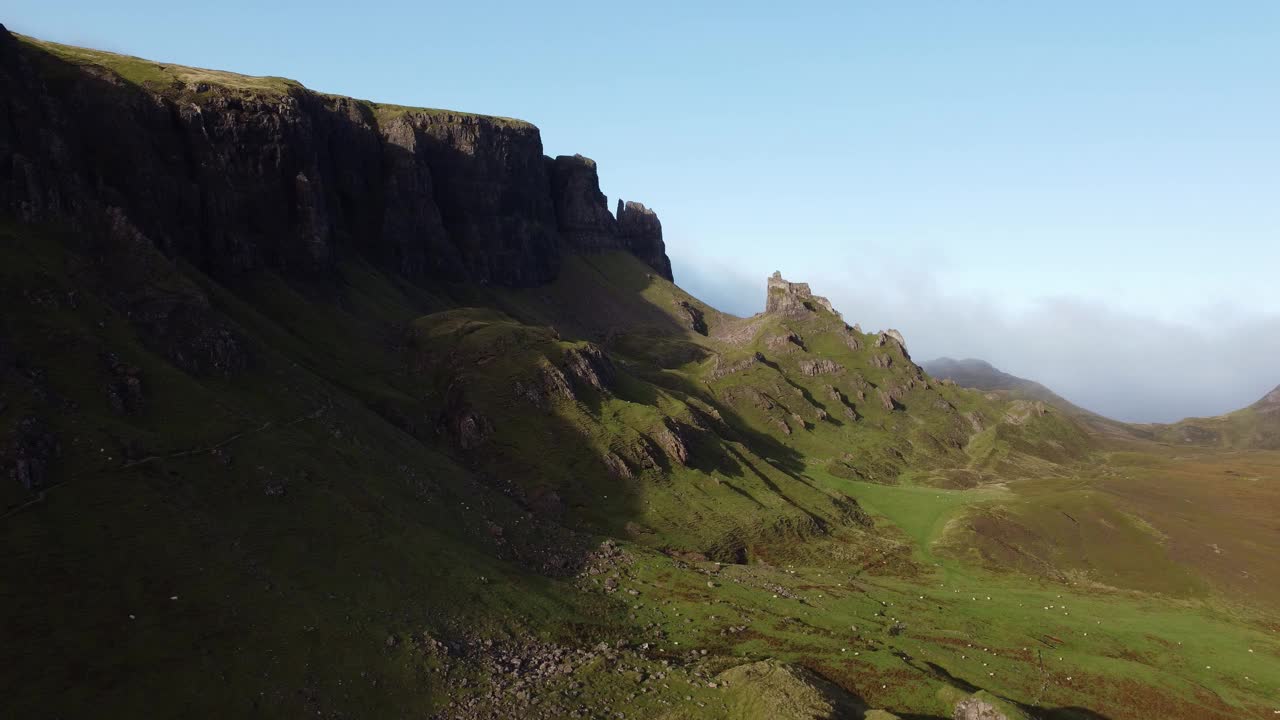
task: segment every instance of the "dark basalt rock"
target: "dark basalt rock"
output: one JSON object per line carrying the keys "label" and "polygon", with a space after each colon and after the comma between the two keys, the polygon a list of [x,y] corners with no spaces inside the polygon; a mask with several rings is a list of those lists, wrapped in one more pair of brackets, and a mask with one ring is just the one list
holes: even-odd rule
{"label": "dark basalt rock", "polygon": [[570,349],[565,354],[566,368],[569,374],[581,383],[591,387],[600,392],[606,392],[614,380],[616,372],[611,360],[603,352],[599,347],[592,344],[588,344],[582,347]]}
{"label": "dark basalt rock", "polygon": [[73,64],[34,44],[0,31],[0,212],[25,222],[54,222],[102,237],[123,226],[171,258],[183,258],[222,283],[263,268],[318,289],[331,288],[342,258],[360,255],[414,282],[468,282],[509,286],[537,286],[556,278],[564,252],[607,245],[631,250],[665,277],[671,276],[656,215],[633,203],[620,221],[610,217],[591,162],[585,158],[547,165],[537,127],[518,121],[459,113],[395,108],[312,92],[293,83],[268,91],[206,83],[139,86],[103,66]]}
{"label": "dark basalt rock", "polygon": [[660,276],[670,281],[673,280],[671,265],[665,251],[661,224],[655,212],[638,202],[619,200],[617,212],[618,233],[623,247],[651,266]]}
{"label": "dark basalt rock", "polygon": [[621,249],[617,221],[608,208],[606,196],[600,191],[596,162],[580,155],[558,157],[548,162],[552,198],[559,230],[566,243],[576,249],[587,252]]}
{"label": "dark basalt rock", "polygon": [[677,306],[687,318],[688,327],[694,331],[704,336],[708,335],[709,329],[707,325],[703,311],[689,302],[681,300],[677,302]]}

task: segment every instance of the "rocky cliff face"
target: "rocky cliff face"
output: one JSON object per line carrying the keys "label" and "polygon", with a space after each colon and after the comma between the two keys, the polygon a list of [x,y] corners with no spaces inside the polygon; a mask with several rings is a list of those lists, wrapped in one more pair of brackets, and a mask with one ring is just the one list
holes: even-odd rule
{"label": "rocky cliff face", "polygon": [[622,246],[650,265],[663,277],[669,280],[673,279],[670,263],[666,255],[660,220],[654,211],[637,202],[619,200],[617,213],[618,231]]}
{"label": "rocky cliff face", "polygon": [[0,27],[0,213],[25,221],[67,223],[106,239],[127,231],[221,279],[264,267],[295,278],[324,280],[344,256],[360,255],[415,281],[442,280],[531,287],[555,279],[564,251],[628,248],[670,278],[656,215],[624,225],[610,218],[590,160],[569,158],[566,164],[544,158],[538,128],[520,121],[458,113],[397,108],[312,92],[288,80],[244,77],[158,64],[16,38]]}
{"label": "rocky cliff face", "polygon": [[551,192],[554,203],[557,222],[562,236],[569,245],[580,250],[596,251],[620,248],[617,223],[613,215],[609,212],[606,197],[600,190],[596,162],[580,155],[557,157],[548,163],[551,182]]}
{"label": "rocky cliff face", "polygon": [[600,191],[595,161],[580,155],[558,157],[548,163],[557,222],[561,234],[570,247],[578,251],[593,252],[609,250],[626,250],[640,258],[666,279],[673,280],[669,259],[666,255],[661,226],[656,213],[639,203],[618,201],[616,217],[609,213],[606,196]]}
{"label": "rocky cliff face", "polygon": [[802,314],[810,310],[810,306],[821,307],[834,314],[839,315],[827,298],[813,295],[808,283],[793,283],[782,278],[780,272],[775,272],[767,281],[766,312],[788,315],[793,314]]}

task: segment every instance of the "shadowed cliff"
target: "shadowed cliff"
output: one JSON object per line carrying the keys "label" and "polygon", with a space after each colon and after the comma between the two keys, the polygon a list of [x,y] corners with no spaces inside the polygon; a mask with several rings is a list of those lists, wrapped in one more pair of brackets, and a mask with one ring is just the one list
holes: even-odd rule
{"label": "shadowed cliff", "polygon": [[628,203],[615,221],[598,186],[594,163],[584,158],[546,159],[537,127],[522,121],[454,112],[383,105],[311,91],[292,81],[193,69],[16,37],[0,28],[0,212],[23,221],[68,223],[96,237],[136,236],[222,280],[261,267],[297,280],[325,284],[342,258],[362,256],[410,280],[466,282],[516,287],[542,285],[557,277],[565,252],[628,249],[670,279],[658,218],[639,204]]}

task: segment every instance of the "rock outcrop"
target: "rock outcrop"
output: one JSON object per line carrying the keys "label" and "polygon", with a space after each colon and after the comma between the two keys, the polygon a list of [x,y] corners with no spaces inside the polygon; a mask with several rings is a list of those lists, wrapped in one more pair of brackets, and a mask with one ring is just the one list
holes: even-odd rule
{"label": "rock outcrop", "polygon": [[829,359],[823,358],[818,359],[800,361],[799,368],[803,374],[810,377],[828,374],[835,374],[841,372],[844,368],[839,364]]}
{"label": "rock outcrop", "polygon": [[637,202],[619,200],[617,212],[618,233],[623,248],[629,251],[652,267],[661,276],[668,280],[673,279],[670,262],[665,252],[661,223],[654,211]]}
{"label": "rock outcrop", "polygon": [[766,312],[787,315],[800,315],[816,311],[821,308],[839,317],[839,314],[825,297],[813,295],[807,283],[793,283],[783,279],[780,272],[775,272],[767,281]]}
{"label": "rock outcrop", "polygon": [[22,221],[63,223],[94,236],[106,236],[122,224],[170,257],[181,258],[221,281],[259,268],[324,287],[343,259],[358,255],[417,283],[447,281],[532,287],[555,279],[565,252],[607,246],[630,249],[666,277],[671,277],[657,216],[632,202],[619,222],[610,217],[589,159],[546,160],[537,127],[521,121],[460,113],[395,107],[312,92],[292,81],[223,74],[152,64],[158,79],[125,78],[111,67],[122,58],[18,38],[0,28],[0,212]]}
{"label": "rock outcrop", "polygon": [[569,245],[579,250],[594,251],[621,249],[617,221],[608,208],[606,196],[600,191],[596,162],[581,155],[557,157],[549,162],[551,192],[558,225],[562,236]]}
{"label": "rock outcrop", "polygon": [[618,201],[616,217],[608,211],[607,197],[600,191],[596,162],[581,155],[556,157],[548,162],[551,192],[559,232],[569,248],[581,252],[596,252],[625,249],[640,258],[667,280],[672,280],[671,265],[666,255],[661,226],[656,214],[640,203]]}
{"label": "rock outcrop", "polygon": [[954,720],[1008,720],[1008,718],[993,705],[983,700],[976,698],[970,698],[960,702],[955,706],[953,714]]}

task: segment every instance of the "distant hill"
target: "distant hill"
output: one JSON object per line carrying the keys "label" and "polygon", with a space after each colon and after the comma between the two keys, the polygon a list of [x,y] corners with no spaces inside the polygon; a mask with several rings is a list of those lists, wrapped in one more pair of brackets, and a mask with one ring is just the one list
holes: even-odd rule
{"label": "distant hill", "polygon": [[1169,443],[1203,445],[1243,449],[1280,449],[1280,385],[1252,405],[1220,416],[1201,418],[1188,418],[1175,423],[1138,426],[1151,433],[1154,439]]}
{"label": "distant hill", "polygon": [[1028,399],[1038,399],[1065,407],[1073,405],[1040,383],[1012,375],[1002,371],[984,360],[972,358],[958,360],[947,357],[943,357],[923,363],[925,370],[936,378],[952,380],[959,385],[981,390],[1014,391],[1025,394]]}
{"label": "distant hill", "polygon": [[972,358],[958,360],[947,357],[942,357],[922,364],[927,373],[939,379],[950,380],[961,386],[981,390],[1006,392],[1020,399],[1037,400],[1050,403],[1069,412],[1087,415],[1097,415],[1071,403],[1040,383],[1004,372],[984,360]]}
{"label": "distant hill", "polygon": [[973,358],[958,360],[946,356],[922,363],[922,367],[932,376],[941,380],[950,380],[963,387],[998,393],[1017,399],[1045,402],[1061,409],[1097,432],[1128,437],[1149,437],[1148,431],[1103,416],[1075,405],[1038,382],[1006,373],[984,360]]}

